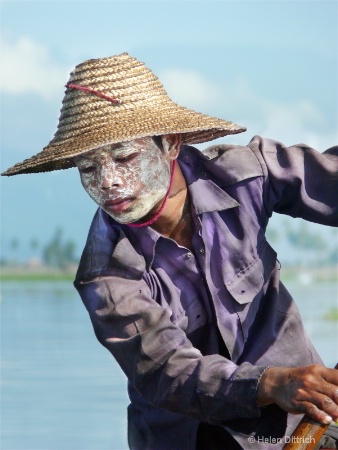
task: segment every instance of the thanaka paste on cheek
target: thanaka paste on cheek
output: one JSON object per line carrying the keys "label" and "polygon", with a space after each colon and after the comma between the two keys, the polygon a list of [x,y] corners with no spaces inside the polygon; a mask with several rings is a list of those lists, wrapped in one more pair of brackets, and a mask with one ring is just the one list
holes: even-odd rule
{"label": "thanaka paste on cheek", "polygon": [[[168,160],[151,138],[144,138],[120,144],[116,149],[111,146],[103,147],[87,153],[84,157],[77,157],[76,162],[80,171],[82,184],[89,196],[115,220],[120,223],[131,223],[140,219],[149,213],[160,200],[164,198],[169,187],[170,175],[170,164]],[[85,173],[80,170],[93,165],[95,170]],[[105,203],[108,202],[120,202],[118,206]]]}

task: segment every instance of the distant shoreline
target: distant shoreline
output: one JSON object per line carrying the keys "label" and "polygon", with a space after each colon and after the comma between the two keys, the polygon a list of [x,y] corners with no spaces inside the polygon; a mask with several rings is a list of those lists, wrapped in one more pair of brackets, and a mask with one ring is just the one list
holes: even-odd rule
{"label": "distant shoreline", "polygon": [[[33,268],[20,266],[18,267],[2,267],[0,273],[0,282],[11,281],[73,281],[75,278],[77,267],[75,266],[70,267],[66,270],[46,267]],[[338,283],[338,267],[331,266],[329,267],[290,267],[288,266],[281,269],[281,279],[286,282],[297,281],[303,284],[309,284],[315,282],[334,282]]]}
{"label": "distant shoreline", "polygon": [[72,281],[75,279],[75,275],[65,274],[7,274],[5,275],[0,275],[0,282],[16,281],[18,282],[29,281]]}
{"label": "distant shoreline", "polygon": [[77,268],[73,267],[66,270],[44,267],[39,268],[13,267],[2,267],[0,273],[0,282],[11,281],[73,281],[75,278]]}

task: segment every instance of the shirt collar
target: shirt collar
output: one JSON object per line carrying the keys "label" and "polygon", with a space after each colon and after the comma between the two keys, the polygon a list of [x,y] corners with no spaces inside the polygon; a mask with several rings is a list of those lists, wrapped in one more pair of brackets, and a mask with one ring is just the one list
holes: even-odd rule
{"label": "shirt collar", "polygon": [[143,228],[131,228],[126,225],[122,225],[123,228],[127,236],[132,235],[133,238],[137,240],[143,255],[145,259],[146,265],[147,270],[149,270],[153,262],[155,254],[155,247],[158,240],[162,237],[160,233],[148,226]]}
{"label": "shirt collar", "polygon": [[202,152],[193,147],[183,146],[178,160],[181,169],[185,178],[194,207],[197,214],[202,214],[207,212],[220,211],[239,206],[239,203],[228,194],[215,183],[211,179],[205,166],[205,162],[211,162],[209,158],[202,154]]}

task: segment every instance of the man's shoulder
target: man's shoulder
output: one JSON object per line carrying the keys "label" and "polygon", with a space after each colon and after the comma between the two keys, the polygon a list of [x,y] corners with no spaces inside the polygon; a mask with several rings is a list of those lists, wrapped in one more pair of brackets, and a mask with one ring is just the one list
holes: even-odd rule
{"label": "man's shoulder", "polygon": [[208,171],[212,173],[222,180],[224,185],[231,185],[250,178],[265,176],[264,164],[261,157],[260,153],[256,151],[254,143],[254,138],[247,146],[220,144],[207,147],[202,153],[205,158],[204,164]]}

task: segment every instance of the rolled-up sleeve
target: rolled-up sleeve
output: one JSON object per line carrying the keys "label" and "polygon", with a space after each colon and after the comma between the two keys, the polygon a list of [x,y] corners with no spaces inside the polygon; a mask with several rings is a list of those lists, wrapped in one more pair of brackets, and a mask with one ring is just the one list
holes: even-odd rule
{"label": "rolled-up sleeve", "polygon": [[255,136],[248,145],[254,152],[262,167],[265,178],[264,194],[264,205],[269,216],[275,211],[276,212],[302,218],[306,220],[331,226],[338,226],[338,147],[333,147],[322,153],[302,144],[288,147],[276,141]]}
{"label": "rolled-up sleeve", "polygon": [[133,280],[115,276],[97,278],[86,282],[76,281],[75,285],[89,313],[98,340],[111,352],[134,387],[150,404],[210,423],[222,424],[228,420],[243,417],[247,418],[260,416],[260,410],[256,405],[256,391],[258,379],[265,368],[251,365],[247,363],[238,366],[220,355],[203,356],[198,349],[194,348],[184,332],[170,321],[170,311],[160,306],[152,299],[147,284],[142,280]]}

